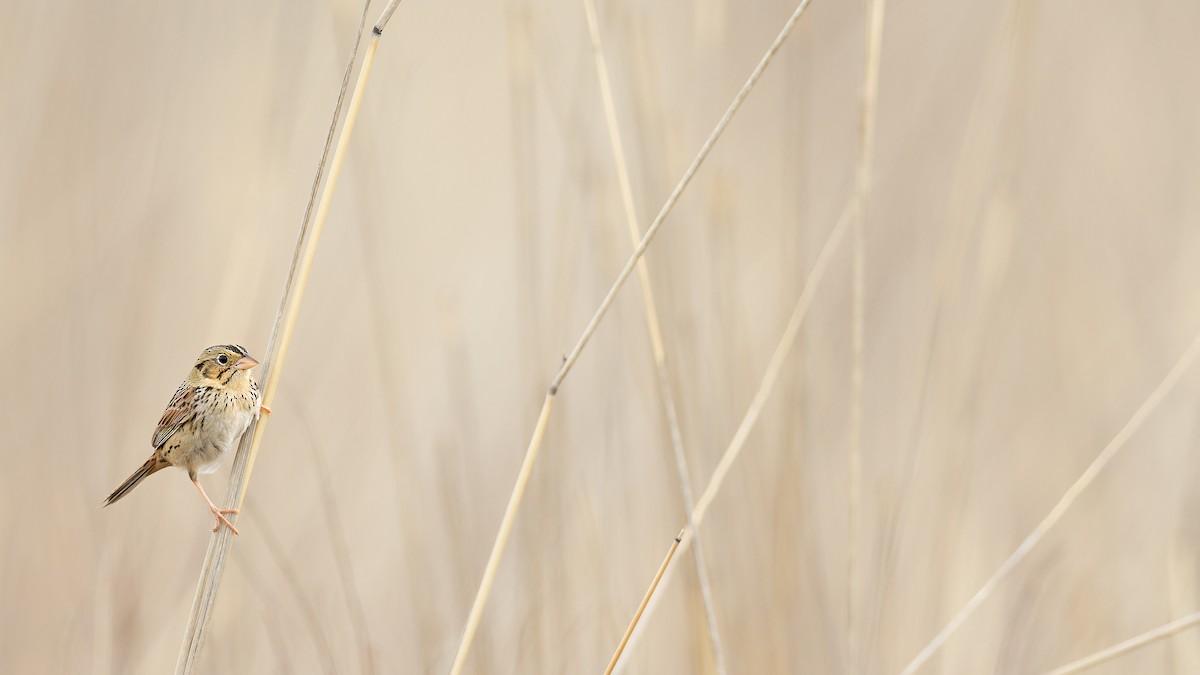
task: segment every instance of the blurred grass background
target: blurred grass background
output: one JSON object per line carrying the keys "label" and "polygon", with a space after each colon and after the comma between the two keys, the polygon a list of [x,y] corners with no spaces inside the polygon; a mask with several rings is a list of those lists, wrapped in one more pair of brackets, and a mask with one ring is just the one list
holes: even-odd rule
{"label": "blurred grass background", "polygon": [[[206,673],[441,672],[448,668],[547,383],[629,253],[581,2],[403,3],[383,42],[323,239],[201,665]],[[1142,402],[1200,327],[1197,41],[1200,5],[1171,3],[892,1],[884,29],[874,187],[867,230],[863,536],[864,672],[897,672],[1000,564]],[[0,672],[162,673],[174,663],[211,520],[180,472],[165,472],[103,512],[99,501],[149,454],[148,437],[166,401],[202,347],[231,340],[263,352],[361,3],[22,3],[7,1],[0,28],[0,416],[5,467],[0,473]],[[648,251],[695,491],[702,489],[746,408],[817,252],[853,190],[865,4],[815,1]],[[468,668],[479,673],[599,672],[683,519],[638,293],[627,287],[564,387]],[[735,673],[839,672],[844,646],[850,303],[849,248],[842,249],[808,318],[795,353],[703,529],[724,648]],[[1194,472],[1196,373],[1189,374],[1052,534],[927,667],[926,673],[1040,672],[1192,611],[1200,604]],[[648,222],[792,7],[791,3],[601,2],[600,19],[642,221]],[[690,556],[677,557],[678,573],[627,659],[630,673],[711,673],[704,618]],[[1097,674],[1200,671],[1200,635],[1191,632],[1097,668]],[[205,481],[213,496],[224,494],[225,470]]]}

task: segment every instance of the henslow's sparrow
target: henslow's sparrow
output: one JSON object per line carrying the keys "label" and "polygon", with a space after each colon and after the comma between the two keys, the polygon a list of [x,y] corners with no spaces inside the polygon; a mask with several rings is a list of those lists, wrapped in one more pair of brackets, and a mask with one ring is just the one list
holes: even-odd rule
{"label": "henslow's sparrow", "polygon": [[225,515],[238,513],[237,509],[220,509],[211,501],[198,481],[198,475],[214,472],[261,411],[271,412],[262,406],[260,392],[250,370],[259,363],[240,345],[216,345],[204,350],[169,402],[152,437],[153,453],[147,461],[106,498],[104,507],[118,501],[148,476],[168,466],[184,468],[216,520],[212,529],[215,533],[224,524],[236,535],[240,534]]}

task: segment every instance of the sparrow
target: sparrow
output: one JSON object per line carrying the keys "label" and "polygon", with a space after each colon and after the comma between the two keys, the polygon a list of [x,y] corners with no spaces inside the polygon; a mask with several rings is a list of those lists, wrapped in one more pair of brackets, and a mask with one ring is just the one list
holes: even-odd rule
{"label": "sparrow", "polygon": [[225,516],[238,513],[238,509],[221,509],[214,504],[198,481],[198,475],[215,472],[260,412],[271,412],[262,403],[258,386],[251,371],[259,363],[239,344],[215,345],[204,350],[170,400],[152,436],[153,452],[149,459],[108,496],[103,505],[107,507],[122,498],[147,477],[169,466],[175,466],[186,470],[191,481],[205,501],[215,520],[212,531],[217,532],[223,524],[236,535],[241,534]]}

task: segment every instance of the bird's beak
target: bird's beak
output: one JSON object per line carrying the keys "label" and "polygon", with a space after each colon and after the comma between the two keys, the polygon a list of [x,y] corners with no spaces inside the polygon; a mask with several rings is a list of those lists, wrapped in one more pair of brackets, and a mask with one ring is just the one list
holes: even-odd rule
{"label": "bird's beak", "polygon": [[248,355],[242,357],[234,364],[234,368],[238,370],[247,370],[257,366],[260,362]]}

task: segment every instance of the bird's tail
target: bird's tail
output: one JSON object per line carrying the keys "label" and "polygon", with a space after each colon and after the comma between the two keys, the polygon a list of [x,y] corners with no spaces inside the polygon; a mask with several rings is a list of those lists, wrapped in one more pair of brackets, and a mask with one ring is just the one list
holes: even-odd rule
{"label": "bird's tail", "polygon": [[161,461],[156,452],[117,488],[108,496],[102,506],[107,506],[112,504],[122,498],[143,480],[159,470],[170,465]]}

